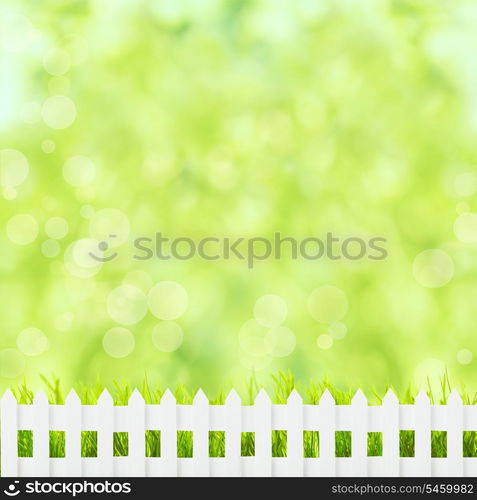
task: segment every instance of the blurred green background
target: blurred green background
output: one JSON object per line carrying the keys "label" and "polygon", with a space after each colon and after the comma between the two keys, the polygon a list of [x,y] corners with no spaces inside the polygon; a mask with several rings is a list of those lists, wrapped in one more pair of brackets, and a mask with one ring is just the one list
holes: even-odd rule
{"label": "blurred green background", "polygon": [[[261,382],[280,369],[290,369],[302,383],[328,375],[335,384],[382,388],[389,383],[401,389],[411,382],[436,381],[447,366],[454,381],[477,390],[474,365],[477,276],[476,258],[477,130],[477,5],[474,1],[404,0],[266,0],[46,1],[4,0],[0,9],[0,160],[1,166],[0,229],[0,390],[26,379],[33,388],[40,383],[39,374],[59,376],[63,385],[125,379],[134,385],[145,377],[173,387],[180,383],[203,387],[212,394],[232,383],[240,387],[253,372]],[[384,237],[389,255],[384,261],[292,260],[289,254],[259,262],[251,270],[239,259],[208,261],[199,258],[139,261],[131,258],[131,242],[138,236],[152,236],[158,230],[170,237],[272,237],[275,231],[298,238],[326,235]],[[87,256],[104,239],[111,246],[104,255],[119,255],[101,266]]]}

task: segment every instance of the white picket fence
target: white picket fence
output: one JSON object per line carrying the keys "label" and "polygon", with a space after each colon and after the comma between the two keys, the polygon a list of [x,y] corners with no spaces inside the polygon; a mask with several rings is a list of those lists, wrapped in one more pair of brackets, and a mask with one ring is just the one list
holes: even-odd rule
{"label": "white picket fence", "polygon": [[[170,390],[165,392],[160,404],[147,405],[138,391],[134,391],[127,406],[114,406],[111,395],[105,390],[95,405],[82,405],[76,393],[71,390],[64,405],[50,405],[44,393],[38,391],[32,405],[19,405],[10,391],[5,393],[0,403],[1,476],[77,477],[110,476],[122,477],[145,476],[386,476],[477,476],[477,458],[463,458],[463,430],[477,431],[477,406],[464,405],[457,391],[452,392],[446,405],[432,405],[424,391],[419,394],[414,405],[400,405],[394,393],[389,390],[380,406],[369,406],[363,393],[358,390],[350,405],[337,405],[328,390],[323,394],[318,405],[304,405],[298,392],[293,391],[285,405],[274,405],[263,389],[258,395],[253,406],[243,406],[237,392],[231,391],[224,405],[210,405],[204,393],[199,390],[192,405],[178,405]],[[431,458],[431,430],[447,431],[447,458]],[[193,458],[177,458],[177,434],[179,430],[193,431]],[[65,458],[49,458],[49,430],[65,432]],[[145,430],[161,430],[161,457],[145,457]],[[97,458],[81,458],[81,431],[97,431]],[[319,458],[303,458],[303,431],[319,431]],[[335,457],[335,431],[351,431],[352,457]],[[415,456],[411,458],[400,457],[399,430],[415,430]],[[209,431],[225,431],[225,457],[209,458]],[[18,458],[17,440],[18,430],[31,430],[33,434],[33,457]],[[272,430],[287,430],[287,458],[272,457]],[[113,432],[128,432],[129,456],[113,457]],[[367,457],[368,432],[382,432],[382,457]],[[241,432],[255,432],[255,457],[241,457]]]}

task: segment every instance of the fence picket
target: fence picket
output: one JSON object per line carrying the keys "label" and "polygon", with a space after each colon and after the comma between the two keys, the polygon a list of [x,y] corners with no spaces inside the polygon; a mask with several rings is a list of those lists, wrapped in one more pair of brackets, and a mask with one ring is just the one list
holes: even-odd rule
{"label": "fence picket", "polygon": [[366,397],[363,392],[359,389],[354,396],[352,400],[353,421],[352,434],[351,454],[353,462],[353,475],[357,477],[363,477],[367,475],[367,463],[368,465],[367,456],[368,426],[368,402]]}
{"label": "fence picket", "polygon": [[383,469],[382,473],[384,476],[391,477],[399,476],[400,468],[399,462],[400,460],[399,437],[399,402],[393,391],[389,389],[384,398],[382,404],[382,420],[383,460]]}
{"label": "fence picket", "polygon": [[415,400],[415,470],[416,476],[420,476],[427,477],[432,476],[431,445],[431,408],[429,398],[425,391],[421,390]]}
{"label": "fence picket", "polygon": [[200,389],[195,396],[193,402],[194,425],[193,432],[193,447],[194,475],[201,477],[206,477],[210,474],[209,467],[210,463],[209,456],[209,403],[207,397],[204,392]]}
{"label": "fence picket", "polygon": [[36,394],[33,402],[35,418],[32,425],[33,437],[33,456],[35,476],[41,477],[50,476],[49,461],[49,433],[50,429],[49,422],[49,405],[47,396],[43,391],[39,390]]}
{"label": "fence picket", "polygon": [[0,468],[2,477],[14,477],[18,476],[18,425],[18,406],[15,397],[11,391],[7,390],[0,401]]}
{"label": "fence picket", "polygon": [[162,467],[161,476],[177,477],[178,473],[177,450],[177,416],[176,399],[172,393],[168,388],[163,395],[160,402],[161,406],[161,447]]}
{"label": "fence picket", "polygon": [[335,437],[336,428],[335,409],[335,400],[327,388],[319,399],[320,417],[319,444],[320,470],[320,476],[331,477],[335,477],[336,475]]}
{"label": "fence picket", "polygon": [[458,477],[462,476],[464,471],[463,466],[463,422],[463,402],[458,392],[454,389],[449,396],[447,403],[447,445],[448,471],[448,475]]}
{"label": "fence picket", "polygon": [[75,477],[82,477],[81,444],[82,410],[80,399],[76,392],[72,389],[67,396],[65,402],[66,421],[65,424],[65,448],[66,470],[68,476]]}
{"label": "fence picket", "polygon": [[298,477],[303,476],[304,468],[303,428],[303,402],[299,393],[294,389],[289,396],[287,400],[287,458],[288,466],[287,475]]}
{"label": "fence picket", "polygon": [[129,422],[129,465],[128,469],[130,477],[143,477],[146,475],[145,444],[145,426],[146,422],[145,411],[145,400],[136,388],[132,394],[128,402]]}
{"label": "fence picket", "polygon": [[242,410],[240,397],[236,391],[232,389],[229,394],[225,402],[226,410],[225,448],[225,455],[227,462],[227,474],[232,477],[241,477],[241,440],[242,418]]}
{"label": "fence picket", "polygon": [[104,389],[97,402],[98,410],[97,435],[98,476],[103,476],[114,477],[115,475],[113,456],[114,407],[112,397],[108,391]]}
{"label": "fence picket", "polygon": [[255,426],[255,475],[261,477],[267,477],[272,476],[272,411],[271,401],[265,390],[261,389],[255,400],[254,412]]}

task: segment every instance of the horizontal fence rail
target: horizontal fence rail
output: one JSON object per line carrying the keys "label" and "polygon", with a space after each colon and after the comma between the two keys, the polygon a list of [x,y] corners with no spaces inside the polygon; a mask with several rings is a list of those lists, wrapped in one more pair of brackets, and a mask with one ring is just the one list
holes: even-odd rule
{"label": "horizontal fence rail", "polygon": [[[161,476],[386,476],[477,476],[477,458],[463,456],[463,431],[477,431],[477,405],[464,405],[457,391],[452,392],[446,405],[432,405],[425,392],[421,392],[412,405],[400,404],[392,391],[388,392],[379,406],[370,406],[361,390],[356,393],[350,405],[337,405],[329,391],[325,391],[317,405],[304,404],[298,392],[293,391],[285,404],[273,404],[264,389],[259,393],[252,406],[244,406],[236,392],[232,390],[223,405],[210,405],[204,393],[199,390],[191,405],[178,404],[170,391],[165,392],[159,404],[147,404],[137,389],[131,396],[127,406],[114,406],[112,396],[105,390],[94,405],[82,405],[77,394],[71,390],[64,405],[50,405],[44,392],[37,392],[32,405],[17,404],[14,394],[7,390],[0,402],[0,463],[2,476],[28,477]],[[447,457],[434,459],[431,455],[431,431],[446,431]],[[304,458],[303,431],[317,431],[319,435],[319,458]],[[81,457],[81,431],[94,431],[97,439],[97,457]],[[209,457],[209,431],[219,431],[225,434],[225,452],[223,457]],[[192,458],[177,457],[177,431],[192,431]],[[337,431],[348,431],[351,435],[351,452],[349,457],[336,457],[335,436]],[[33,451],[31,457],[18,457],[18,431],[32,431]],[[414,457],[400,457],[400,430],[414,431]],[[50,431],[64,432],[64,458],[50,458]],[[286,457],[272,457],[272,431],[286,431]],[[160,457],[146,457],[146,431],[160,431]],[[369,457],[366,452],[369,432],[382,433],[382,455]],[[113,435],[117,432],[127,433],[128,456],[113,456]],[[254,456],[241,456],[241,437],[244,432],[255,433]]]}

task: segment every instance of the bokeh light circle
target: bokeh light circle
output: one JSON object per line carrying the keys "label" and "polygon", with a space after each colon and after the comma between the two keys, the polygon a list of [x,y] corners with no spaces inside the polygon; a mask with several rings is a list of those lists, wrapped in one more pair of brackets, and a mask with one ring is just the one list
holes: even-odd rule
{"label": "bokeh light circle", "polygon": [[15,188],[8,187],[4,187],[6,188],[3,188],[2,193],[3,197],[7,200],[14,200],[17,196],[17,192]]}
{"label": "bokeh light circle", "polygon": [[60,253],[61,247],[60,249],[60,245],[57,240],[48,239],[43,242],[41,248],[42,253],[45,257],[52,258],[56,257]]}
{"label": "bokeh light circle", "polygon": [[267,356],[269,354],[265,340],[269,329],[260,324],[254,319],[250,319],[243,324],[240,329],[238,335],[240,348],[243,352],[257,356]]}
{"label": "bokeh light circle", "polygon": [[173,281],[163,281],[156,284],[149,292],[149,307],[153,315],[162,320],[173,320],[178,318],[184,314],[187,309],[189,300],[187,292],[181,284]]}
{"label": "bokeh light circle", "polygon": [[261,297],[256,301],[253,312],[254,317],[258,323],[266,327],[272,328],[281,325],[286,320],[288,309],[286,301],[278,295],[265,295]]}
{"label": "bokeh light circle", "polygon": [[292,330],[284,326],[278,326],[278,327],[270,329],[267,333],[264,340],[267,353],[273,357],[285,357],[290,355],[296,349],[296,337]]}
{"label": "bokeh light circle", "polygon": [[96,169],[92,160],[85,156],[77,155],[69,158],[65,163],[63,167],[63,177],[71,186],[80,187],[87,186],[93,182],[96,176]]}
{"label": "bokeh light circle", "polygon": [[77,277],[86,278],[94,276],[102,268],[102,262],[97,260],[92,256],[96,256],[99,258],[104,258],[104,253],[99,250],[99,241],[89,238],[84,238],[71,243],[65,251],[64,262],[66,270],[72,275]]}
{"label": "bokeh light circle", "polygon": [[463,172],[456,176],[454,183],[454,187],[456,194],[463,197],[467,197],[472,195],[477,192],[477,177],[471,172]]}
{"label": "bokeh light circle", "polygon": [[45,69],[49,74],[57,76],[58,75],[62,75],[68,71],[70,67],[70,58],[68,53],[64,49],[58,48],[52,48],[46,52],[43,58],[43,65]]}
{"label": "bokeh light circle", "polygon": [[465,365],[467,365],[471,363],[473,359],[473,352],[468,349],[462,349],[457,352],[457,356],[456,356],[458,363]]}
{"label": "bokeh light circle", "polygon": [[330,335],[324,334],[320,335],[319,335],[316,341],[317,346],[321,349],[325,350],[330,349],[333,345],[333,339]]}
{"label": "bokeh light circle", "polygon": [[107,310],[110,317],[116,322],[123,325],[132,325],[137,323],[143,319],[147,312],[148,308],[147,297],[141,289],[132,285],[126,284],[118,287],[111,291],[107,299]]}
{"label": "bokeh light circle", "polygon": [[462,242],[467,243],[477,243],[477,213],[463,213],[458,216],[454,224],[454,233],[457,239]]}
{"label": "bokeh light circle", "polygon": [[335,322],[330,325],[328,329],[328,333],[332,336],[333,339],[340,339],[344,338],[347,334],[347,325],[341,322]]}
{"label": "bokeh light circle", "polygon": [[154,326],[152,333],[152,342],[156,348],[163,352],[172,352],[178,349],[182,344],[184,335],[181,327],[176,323],[172,321],[164,321]]}
{"label": "bokeh light circle", "polygon": [[454,263],[450,256],[442,250],[438,249],[430,249],[424,251],[417,255],[413,262],[413,274],[416,281],[422,286],[429,288],[438,288],[447,284],[452,278],[454,274]]}
{"label": "bokeh light circle", "polygon": [[323,323],[332,323],[341,320],[346,314],[348,310],[348,302],[347,297],[343,290],[337,287],[329,285],[324,285],[312,291],[307,301],[308,310],[311,316],[317,321]]}
{"label": "bokeh light circle", "polygon": [[101,241],[107,241],[109,248],[115,248],[127,241],[130,231],[130,225],[128,217],[124,213],[117,209],[111,208],[105,208],[94,213],[91,217],[89,227],[91,237]]}
{"label": "bokeh light circle", "polygon": [[19,214],[12,217],[7,223],[6,229],[7,237],[14,243],[18,245],[27,245],[33,242],[36,238],[39,232],[39,227],[35,218],[28,214]]}
{"label": "bokeh light circle", "polygon": [[45,225],[45,232],[49,238],[54,239],[61,239],[65,237],[68,233],[69,228],[68,223],[64,218],[60,217],[53,217],[48,219]]}
{"label": "bokeh light circle", "polygon": [[121,327],[114,327],[106,332],[103,338],[103,349],[108,355],[114,358],[122,358],[126,357],[133,352],[135,345],[135,339],[133,334],[128,329]]}
{"label": "bokeh light circle", "polygon": [[24,154],[17,150],[13,149],[4,149],[0,151],[0,184],[2,187],[13,188],[23,183],[28,176],[29,170],[29,164],[27,159]]}
{"label": "bokeh light circle", "polygon": [[50,343],[48,337],[44,333],[44,332],[37,328],[30,327],[25,329],[18,334],[17,339],[17,346],[20,351],[24,354],[28,356],[35,356],[39,355],[43,353],[49,349]]}
{"label": "bokeh light circle", "polygon": [[67,128],[72,125],[76,118],[76,107],[73,101],[68,97],[61,95],[56,95],[48,98],[43,104],[41,113],[43,120],[48,127],[59,130]]}
{"label": "bokeh light circle", "polygon": [[35,39],[36,32],[30,20],[24,16],[11,13],[13,14],[4,14],[0,15],[0,45],[5,51],[14,53],[22,51],[29,47]]}

